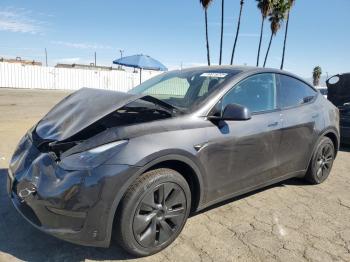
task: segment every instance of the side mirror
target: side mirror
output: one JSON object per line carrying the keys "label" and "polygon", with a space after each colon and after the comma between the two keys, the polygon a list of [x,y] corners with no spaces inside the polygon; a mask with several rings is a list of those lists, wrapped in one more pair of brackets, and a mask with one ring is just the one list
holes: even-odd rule
{"label": "side mirror", "polygon": [[251,119],[251,114],[250,110],[246,107],[238,104],[228,104],[225,108],[222,115],[222,120],[224,120],[231,121],[229,120],[243,121]]}
{"label": "side mirror", "polygon": [[251,119],[251,115],[250,111],[247,107],[237,104],[228,104],[225,108],[222,114],[222,116],[217,116],[217,114],[213,116],[209,116],[208,119],[210,120],[214,120],[219,121],[217,120],[236,121],[243,121]]}

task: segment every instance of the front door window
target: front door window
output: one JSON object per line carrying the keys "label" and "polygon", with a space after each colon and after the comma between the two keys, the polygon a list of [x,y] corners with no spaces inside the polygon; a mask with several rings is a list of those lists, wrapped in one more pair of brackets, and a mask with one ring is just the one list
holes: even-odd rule
{"label": "front door window", "polygon": [[267,73],[263,73],[252,76],[242,81],[229,91],[224,97],[222,101],[222,110],[229,104],[239,104],[245,106],[253,113],[257,113],[267,111],[275,110],[277,107],[276,83],[276,79],[275,74]]}

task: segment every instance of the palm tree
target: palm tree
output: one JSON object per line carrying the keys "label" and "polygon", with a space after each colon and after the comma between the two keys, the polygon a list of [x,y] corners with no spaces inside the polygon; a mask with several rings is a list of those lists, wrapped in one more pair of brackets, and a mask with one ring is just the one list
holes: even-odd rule
{"label": "palm tree", "polygon": [[213,0],[200,0],[200,3],[204,9],[205,15],[205,21],[206,39],[207,57],[208,66],[212,65],[211,64],[210,59],[210,49],[209,42],[208,25],[208,18],[207,11],[209,6]]}
{"label": "palm tree", "polygon": [[283,0],[277,0],[277,1],[273,3],[273,7],[270,16],[269,20],[271,24],[271,35],[269,43],[264,62],[263,67],[265,67],[270,50],[273,38],[281,27],[287,11],[288,9],[288,3]]}
{"label": "palm tree", "polygon": [[239,34],[241,21],[242,12],[243,10],[244,0],[241,0],[240,3],[240,10],[239,17],[238,21],[236,34],[233,48],[232,53],[231,60],[231,64],[230,62],[231,66],[233,63],[235,52],[236,47]]}
{"label": "palm tree", "polygon": [[257,8],[261,11],[262,19],[261,28],[259,45],[257,58],[257,62],[256,66],[259,66],[260,53],[261,49],[262,40],[264,28],[264,24],[265,20],[270,13],[272,8],[273,0],[256,0],[258,3]]}
{"label": "palm tree", "polygon": [[222,63],[222,58],[223,44],[223,40],[224,24],[224,0],[222,0],[221,7],[221,37],[220,46],[220,50],[219,65],[223,64]]}
{"label": "palm tree", "polygon": [[322,70],[320,66],[316,66],[313,70],[313,82],[314,86],[319,86],[320,82],[320,78],[322,74]]}
{"label": "palm tree", "polygon": [[295,0],[288,0],[289,5],[288,8],[287,16],[286,20],[287,18],[285,33],[284,44],[283,49],[282,60],[280,69],[283,70],[284,65],[284,61],[285,57],[286,46],[288,31],[289,26],[290,14],[291,9],[295,3]]}

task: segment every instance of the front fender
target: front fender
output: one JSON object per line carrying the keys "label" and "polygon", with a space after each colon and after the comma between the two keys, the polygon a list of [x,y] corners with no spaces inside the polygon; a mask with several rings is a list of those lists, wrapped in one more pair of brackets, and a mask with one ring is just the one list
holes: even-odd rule
{"label": "front fender", "polygon": [[206,182],[204,174],[204,169],[201,164],[198,163],[192,155],[187,152],[180,150],[165,150],[153,154],[139,161],[137,165],[142,165],[123,185],[118,191],[111,206],[108,218],[107,227],[106,238],[106,242],[110,243],[112,234],[114,218],[115,218],[119,204],[126,192],[129,187],[133,184],[135,180],[139,177],[145,172],[155,166],[161,163],[166,161],[173,160],[179,161],[184,163],[191,167],[194,172],[199,183],[200,191],[199,208],[203,202],[204,196],[203,197],[204,188],[206,188]]}

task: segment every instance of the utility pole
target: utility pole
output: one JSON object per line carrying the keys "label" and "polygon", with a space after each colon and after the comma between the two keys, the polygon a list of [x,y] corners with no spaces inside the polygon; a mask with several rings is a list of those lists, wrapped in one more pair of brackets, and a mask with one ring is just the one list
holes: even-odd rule
{"label": "utility pole", "polygon": [[46,67],[48,67],[48,61],[47,54],[47,50],[45,47],[45,57]]}
{"label": "utility pole", "polygon": [[96,68],[96,50],[94,53],[94,64]]}
{"label": "utility pole", "polygon": [[[120,49],[119,48],[120,55],[120,59],[124,57],[123,56],[124,50]],[[120,66],[119,64],[118,69],[121,70],[122,68],[121,64]]]}

